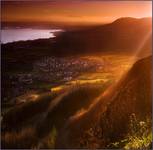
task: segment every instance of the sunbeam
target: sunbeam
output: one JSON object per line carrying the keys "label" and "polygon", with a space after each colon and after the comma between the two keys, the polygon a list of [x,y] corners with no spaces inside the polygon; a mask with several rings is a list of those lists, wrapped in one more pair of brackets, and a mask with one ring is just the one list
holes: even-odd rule
{"label": "sunbeam", "polygon": [[[147,49],[143,49],[146,43],[152,36],[152,28],[149,32],[148,30],[148,34],[147,32],[146,34],[142,39],[142,40],[139,44],[131,59],[130,62],[133,64],[138,58],[139,60],[139,54],[146,50]],[[153,52],[150,52],[150,56],[151,54]],[[145,58],[145,55],[144,56]]]}

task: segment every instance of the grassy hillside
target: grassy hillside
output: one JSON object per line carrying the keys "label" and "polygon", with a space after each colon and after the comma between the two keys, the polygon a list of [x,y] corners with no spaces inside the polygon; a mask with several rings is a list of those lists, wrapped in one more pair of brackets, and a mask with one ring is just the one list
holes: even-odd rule
{"label": "grassy hillside", "polygon": [[[132,68],[122,80],[114,87],[112,89],[108,89],[108,91],[98,99],[92,107],[86,111],[85,111],[79,115],[74,116],[70,121],[63,129],[59,134],[59,138],[57,140],[57,148],[106,148],[110,143],[121,140],[128,134],[129,130],[130,118],[133,113],[139,121],[144,121],[148,118],[151,122],[151,61],[151,57],[149,57],[144,59],[140,60],[134,64]],[[151,132],[151,127],[149,127],[149,131]]]}
{"label": "grassy hillside", "polygon": [[[151,134],[150,136],[151,126],[150,122],[151,118],[151,56],[135,63],[132,68],[117,85],[111,87],[109,83],[102,84],[94,83],[96,84],[76,85],[61,92],[49,93],[41,95],[34,101],[30,101],[24,104],[14,107],[3,116],[2,123],[2,148],[79,148],[113,148],[131,147],[135,145],[132,143],[131,138],[141,146],[145,139],[148,141],[146,145],[150,142]],[[140,127],[142,121],[145,126],[145,132],[143,126]],[[145,134],[146,135],[141,136],[142,134],[141,127]],[[134,130],[136,126],[138,130]],[[133,121],[131,126],[131,120]]]}
{"label": "grassy hillside", "polygon": [[[7,113],[4,116],[2,122],[2,147],[5,148],[32,148],[33,146],[38,148],[40,143],[42,144],[45,138],[47,138],[52,132],[53,127],[57,130],[58,130],[64,125],[69,117],[75,114],[79,110],[88,108],[94,98],[101,94],[101,92],[107,88],[108,84],[102,85],[97,85],[99,84],[91,85],[93,86],[86,84],[88,85],[80,85],[72,87],[67,91],[61,93],[45,94],[41,96],[37,99],[34,101],[25,103],[25,104],[16,107],[12,109]],[[43,146],[43,148],[47,148],[45,147]]]}
{"label": "grassy hillside", "polygon": [[151,134],[151,67],[151,56],[135,63],[132,68],[120,82],[115,86],[111,87],[110,83],[100,84],[94,83],[96,84],[77,85],[69,88],[64,91],[40,95],[36,100],[17,106],[6,113],[2,120],[2,148],[75,148],[122,148],[124,147],[128,149],[133,148],[136,144],[140,147],[150,146]]}

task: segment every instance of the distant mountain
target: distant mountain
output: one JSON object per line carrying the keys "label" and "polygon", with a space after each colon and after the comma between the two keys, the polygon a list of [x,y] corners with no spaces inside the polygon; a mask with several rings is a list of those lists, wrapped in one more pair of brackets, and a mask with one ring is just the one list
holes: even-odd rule
{"label": "distant mountain", "polygon": [[[74,116],[67,125],[63,128],[59,134],[56,144],[57,148],[80,148],[81,146],[79,142],[81,138],[88,138],[83,136],[86,131],[94,130],[96,127],[100,135],[95,135],[100,141],[100,148],[106,148],[106,145],[111,142],[116,141],[120,139],[127,134],[131,114],[135,114],[139,120],[143,120],[147,117],[151,119],[152,102],[151,97],[152,96],[151,89],[151,77],[152,79],[151,70],[151,56],[143,59],[136,62],[131,69],[121,81],[114,87],[105,92],[107,93],[100,98],[99,98],[91,108],[83,113],[79,115]],[[96,144],[98,141],[90,141],[92,142]]]}
{"label": "distant mountain", "polygon": [[151,45],[152,19],[150,18],[134,19],[136,18],[121,18],[109,24],[94,27],[77,31],[67,32],[58,37],[56,41],[57,41],[55,47],[57,53],[76,53],[85,53],[108,52],[112,51],[116,52],[134,52],[138,49],[141,44],[142,46],[141,48],[148,52],[151,51]]}

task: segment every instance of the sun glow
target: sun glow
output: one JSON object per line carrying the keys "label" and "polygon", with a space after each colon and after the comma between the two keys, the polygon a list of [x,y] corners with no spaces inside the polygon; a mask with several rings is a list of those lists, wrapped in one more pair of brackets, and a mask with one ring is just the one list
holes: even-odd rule
{"label": "sun glow", "polygon": [[21,2],[13,1],[9,2],[5,1],[2,1],[2,21],[6,21],[7,22],[11,21],[18,22],[16,21],[33,22],[59,22],[72,24],[97,23],[102,23],[111,22],[118,18],[123,17],[133,17],[138,18],[147,17],[151,16],[152,12],[152,2],[150,1],[73,1],[75,0],[62,1],[54,0],[54,2],[48,1],[38,1],[36,6],[36,4],[34,0],[32,1],[23,1],[25,2],[19,1]]}

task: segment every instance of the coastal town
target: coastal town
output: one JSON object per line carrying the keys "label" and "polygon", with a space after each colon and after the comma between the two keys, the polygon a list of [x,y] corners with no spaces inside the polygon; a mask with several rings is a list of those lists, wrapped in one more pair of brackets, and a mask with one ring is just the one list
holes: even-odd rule
{"label": "coastal town", "polygon": [[67,57],[63,58],[57,57],[46,57],[33,63],[33,70],[30,72],[21,72],[13,74],[8,74],[7,79],[9,82],[11,88],[8,93],[5,92],[7,96],[4,96],[4,101],[8,101],[10,96],[11,97],[17,97],[30,91],[37,91],[47,90],[43,87],[39,89],[39,84],[47,85],[49,84],[51,88],[54,84],[55,85],[63,84],[69,81],[74,80],[78,76],[84,73],[91,72],[95,72],[98,70],[103,69],[106,64],[103,60],[99,61],[95,60],[91,60],[87,58],[75,57]]}
{"label": "coastal town", "polygon": [[[44,92],[51,92],[57,87],[63,85],[70,85],[75,83],[79,83],[92,82],[91,80],[98,81],[107,81],[107,79],[111,79],[115,77],[116,75],[118,76],[120,72],[119,70],[123,70],[128,68],[129,65],[126,57],[122,57],[117,60],[110,56],[108,58],[107,56],[101,57],[92,57],[88,56],[84,57],[78,57],[80,56],[74,57],[45,57],[41,59],[34,62],[32,66],[32,71],[20,72],[8,73],[5,77],[5,81],[8,87],[7,91],[3,92],[4,93],[3,98],[3,102],[10,102],[10,100],[15,99],[20,96],[22,95],[26,95],[25,97],[29,96],[30,95],[40,94]],[[27,101],[25,100],[23,99],[23,101]]]}
{"label": "coastal town", "polygon": [[66,58],[46,57],[41,60],[34,63],[33,70],[33,75],[36,80],[45,81],[55,82],[64,81],[69,81],[73,79],[83,72],[91,72],[95,71],[101,67],[102,67],[102,64],[99,62],[95,61],[91,61],[87,59],[83,58],[76,58],[74,57]]}

